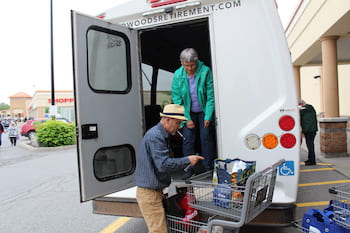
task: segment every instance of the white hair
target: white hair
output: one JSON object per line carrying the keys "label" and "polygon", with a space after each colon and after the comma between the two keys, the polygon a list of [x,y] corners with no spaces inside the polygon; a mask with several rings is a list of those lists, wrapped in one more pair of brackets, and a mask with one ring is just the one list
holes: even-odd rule
{"label": "white hair", "polygon": [[183,62],[196,62],[198,59],[198,55],[195,49],[191,48],[187,48],[183,50],[180,55],[180,61]]}

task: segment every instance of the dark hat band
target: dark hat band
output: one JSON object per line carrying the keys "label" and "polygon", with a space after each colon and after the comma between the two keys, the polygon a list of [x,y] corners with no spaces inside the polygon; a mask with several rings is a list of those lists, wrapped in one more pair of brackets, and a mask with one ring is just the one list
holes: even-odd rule
{"label": "dark hat band", "polygon": [[163,113],[161,114],[172,116],[184,116],[184,114],[178,113]]}

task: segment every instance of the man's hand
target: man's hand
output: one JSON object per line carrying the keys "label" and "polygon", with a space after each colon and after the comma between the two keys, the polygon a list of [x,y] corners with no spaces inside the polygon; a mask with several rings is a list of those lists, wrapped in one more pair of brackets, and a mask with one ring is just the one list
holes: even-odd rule
{"label": "man's hand", "polygon": [[188,157],[190,161],[190,165],[193,166],[200,160],[204,160],[204,157],[195,155],[192,155],[188,156]]}
{"label": "man's hand", "polygon": [[193,121],[191,120],[186,122],[186,126],[190,129],[196,128],[195,127],[195,125]]}

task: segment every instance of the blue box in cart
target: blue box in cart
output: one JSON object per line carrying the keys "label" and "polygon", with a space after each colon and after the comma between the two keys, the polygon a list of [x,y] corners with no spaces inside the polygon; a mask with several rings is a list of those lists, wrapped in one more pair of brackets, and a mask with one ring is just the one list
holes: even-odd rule
{"label": "blue box in cart", "polygon": [[230,185],[224,184],[218,184],[214,190],[213,191],[213,203],[214,205],[226,208],[230,208],[231,206],[233,189]]}

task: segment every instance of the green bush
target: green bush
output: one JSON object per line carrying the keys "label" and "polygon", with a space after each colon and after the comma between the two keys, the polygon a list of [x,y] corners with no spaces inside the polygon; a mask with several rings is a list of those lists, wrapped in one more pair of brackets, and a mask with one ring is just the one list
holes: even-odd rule
{"label": "green bush", "polygon": [[47,147],[54,147],[68,145],[72,145],[76,143],[75,126],[74,124],[53,120],[49,120],[44,123],[36,128],[36,136],[38,141],[42,146]]}

